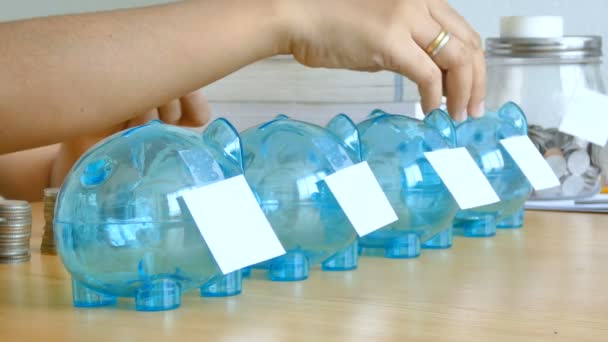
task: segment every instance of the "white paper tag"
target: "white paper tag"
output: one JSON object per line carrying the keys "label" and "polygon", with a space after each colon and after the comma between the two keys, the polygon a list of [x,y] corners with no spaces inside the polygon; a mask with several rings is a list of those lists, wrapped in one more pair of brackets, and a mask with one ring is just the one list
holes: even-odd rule
{"label": "white paper tag", "polygon": [[198,228],[221,270],[225,274],[285,254],[285,251],[278,238],[264,215],[244,177],[240,175],[235,177],[192,190],[183,194],[183,199],[195,221]]}
{"label": "white paper tag", "polygon": [[361,237],[370,233],[391,223],[395,222],[398,218],[369,166],[367,162],[363,162],[340,170],[331,175],[327,176],[324,180],[357,232]]}
{"label": "white paper tag", "polygon": [[608,96],[585,88],[578,90],[566,103],[566,107],[564,113],[559,129],[561,132],[575,136],[601,146],[604,146],[608,140]]}
{"label": "white paper tag", "polygon": [[469,153],[465,148],[456,148],[452,149],[445,149],[424,153],[427,159],[438,174],[462,210],[473,208],[499,202],[500,200],[498,196],[487,179],[477,165]]}
{"label": "white paper tag", "polygon": [[528,136],[517,136],[501,140],[501,143],[527,178],[535,190],[542,190],[552,188],[560,185],[560,182],[553,171],[550,166],[542,156]]}

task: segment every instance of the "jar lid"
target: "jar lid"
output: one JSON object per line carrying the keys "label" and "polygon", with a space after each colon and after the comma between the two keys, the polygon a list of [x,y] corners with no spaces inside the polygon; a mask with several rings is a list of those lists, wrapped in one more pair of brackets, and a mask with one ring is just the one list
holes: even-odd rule
{"label": "jar lid", "polygon": [[558,16],[513,16],[509,17],[502,17],[500,23],[500,38],[486,38],[486,45],[487,57],[538,58],[536,59],[548,58],[564,60],[568,60],[602,56],[602,40],[600,36],[563,36],[563,18]]}
{"label": "jar lid", "polygon": [[527,58],[548,58],[573,59],[602,56],[602,40],[600,36],[563,36],[565,37],[542,38],[515,38],[511,37],[497,38],[490,38],[486,39],[486,49],[488,57],[504,57]]}
{"label": "jar lid", "polygon": [[563,18],[560,16],[507,16],[500,19],[500,37],[505,38],[554,38],[563,36]]}

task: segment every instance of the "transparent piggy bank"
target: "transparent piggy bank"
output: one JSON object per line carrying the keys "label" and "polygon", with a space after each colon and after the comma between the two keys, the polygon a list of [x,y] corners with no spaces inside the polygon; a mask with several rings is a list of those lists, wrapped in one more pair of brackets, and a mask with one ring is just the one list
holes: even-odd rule
{"label": "transparent piggy bank", "polygon": [[469,118],[456,127],[457,145],[466,148],[489,181],[500,199],[500,202],[458,212],[454,221],[453,228],[456,234],[472,237],[494,236],[497,228],[515,228],[523,226],[524,205],[532,190],[530,183],[500,142],[504,138],[527,135],[527,122],[524,113],[516,104],[509,102],[504,105],[496,112],[488,112],[483,117],[476,119]]}
{"label": "transparent piggy bank", "polygon": [[[423,120],[419,120],[405,116],[390,114],[376,109],[369,118],[358,125],[362,150],[362,158],[368,162],[398,217],[398,221],[359,239],[359,244],[363,254],[372,255],[383,255],[390,258],[410,258],[419,256],[421,243],[430,248],[446,248],[451,246],[451,224],[458,207],[445,185],[425,157],[424,152],[453,147],[455,143],[455,128],[449,116],[443,111],[434,111]],[[341,120],[339,115],[333,120]]]}
{"label": "transparent piggy bank", "polygon": [[226,120],[218,119],[202,134],[168,125],[156,121],[115,134],[96,145],[76,163],[67,177],[58,197],[54,219],[57,248],[62,261],[72,277],[73,300],[76,307],[91,307],[109,305],[116,302],[117,297],[134,297],[136,310],[149,311],[173,309],[180,305],[182,293],[200,287],[202,295],[215,296],[238,294],[242,288],[240,271],[223,276],[185,205],[180,200],[182,192],[242,174],[242,161],[233,147],[239,142],[238,134]]}
{"label": "transparent piggy bank", "polygon": [[357,259],[356,232],[324,181],[325,177],[353,164],[360,161],[360,154],[355,144],[351,144],[341,137],[324,128],[312,124],[291,119],[282,115],[271,121],[249,129],[241,133],[244,151],[245,175],[265,214],[287,253],[257,266],[268,270],[270,279],[276,281],[293,281],[307,279],[310,266],[321,264],[324,270],[344,270],[357,268]]}

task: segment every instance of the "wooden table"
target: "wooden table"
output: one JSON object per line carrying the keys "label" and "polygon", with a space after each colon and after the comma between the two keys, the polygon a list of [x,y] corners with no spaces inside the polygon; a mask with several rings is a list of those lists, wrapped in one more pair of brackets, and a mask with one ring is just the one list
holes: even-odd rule
{"label": "wooden table", "polygon": [[430,341],[608,341],[608,215],[527,212],[525,229],[500,232],[495,238],[473,239],[457,238],[452,250],[424,251],[420,258],[409,260],[362,258],[358,271],[338,273],[314,271],[306,282],[274,283],[265,280],[263,274],[254,272],[253,277],[245,281],[243,295],[227,298],[199,298],[195,292],[183,297],[182,307],[174,311],[147,313],[133,311],[133,301],[121,300],[115,308],[79,309],[72,307],[69,278],[58,257],[40,255],[39,248],[42,231],[42,206],[38,203],[33,206],[35,212],[32,262],[16,265],[0,265],[0,341],[133,341],[137,340],[212,341]]}

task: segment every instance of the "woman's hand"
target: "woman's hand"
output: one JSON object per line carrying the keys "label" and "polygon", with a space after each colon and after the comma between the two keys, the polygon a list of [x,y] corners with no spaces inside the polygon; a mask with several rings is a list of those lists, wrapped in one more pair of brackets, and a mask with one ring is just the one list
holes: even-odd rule
{"label": "woman's hand", "polygon": [[[444,0],[276,0],[286,18],[290,51],[299,62],[310,67],[343,68],[365,71],[389,70],[405,75],[417,84],[420,92],[422,106],[425,113],[439,107],[443,92],[447,97],[448,112],[457,120],[464,120],[467,115],[480,116],[484,113],[483,101],[485,94],[485,62],[479,34]],[[433,59],[424,51],[443,28],[451,35],[450,39]]]}

